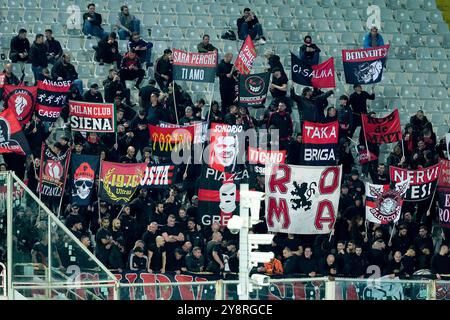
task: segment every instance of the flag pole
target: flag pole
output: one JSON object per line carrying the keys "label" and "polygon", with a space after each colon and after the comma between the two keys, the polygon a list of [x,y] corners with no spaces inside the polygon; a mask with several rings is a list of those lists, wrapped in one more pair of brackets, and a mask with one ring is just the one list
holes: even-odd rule
{"label": "flag pole", "polygon": [[437,189],[437,184],[434,190],[433,194],[431,198],[430,204],[426,213],[427,218],[429,215],[430,217],[431,212],[430,211],[433,204],[433,202]]}
{"label": "flag pole", "polygon": [[[100,196],[100,190],[101,176],[102,162],[105,160],[100,160],[99,176],[98,185],[97,195],[98,201],[97,200],[98,211],[98,215],[100,223],[101,224],[100,204],[101,201]],[[117,129],[116,131],[116,145],[117,143]]]}
{"label": "flag pole", "polygon": [[398,221],[395,223],[394,224],[390,235],[389,242],[387,243],[391,243],[394,233],[396,229],[396,227],[398,223]]}
{"label": "flag pole", "polygon": [[360,117],[361,115],[362,128],[364,136],[364,138],[366,146],[366,150],[368,158],[368,162],[372,161],[371,160],[370,153],[368,146],[368,142],[367,141],[365,129],[364,122],[362,115],[361,113]]}
{"label": "flag pole", "polygon": [[177,124],[179,124],[178,116],[177,111],[176,100],[176,96],[175,83],[176,82],[172,81],[173,101],[175,113]]}
{"label": "flag pole", "polygon": [[117,215],[116,219],[119,219],[125,206],[125,204],[124,204],[119,212],[118,217]]}

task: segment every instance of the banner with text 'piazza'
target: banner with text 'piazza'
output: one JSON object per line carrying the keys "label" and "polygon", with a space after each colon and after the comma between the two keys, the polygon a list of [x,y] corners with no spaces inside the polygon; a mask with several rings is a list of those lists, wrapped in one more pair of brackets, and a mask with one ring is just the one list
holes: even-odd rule
{"label": "banner with text 'piazza'", "polygon": [[218,62],[218,56],[217,51],[205,53],[188,52],[181,50],[173,49],[173,79],[175,80],[214,83],[216,75],[216,71]]}

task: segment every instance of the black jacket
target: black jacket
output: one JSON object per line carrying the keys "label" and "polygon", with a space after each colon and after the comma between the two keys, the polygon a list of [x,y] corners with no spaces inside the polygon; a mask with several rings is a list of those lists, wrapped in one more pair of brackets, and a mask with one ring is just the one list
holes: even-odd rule
{"label": "black jacket", "polygon": [[[259,21],[255,14],[254,17],[251,21],[247,22],[249,29],[252,29],[255,24],[259,23]],[[240,33],[242,24],[245,22],[245,17],[241,17],[237,19],[237,21],[238,33]]]}
{"label": "black jacket", "polygon": [[90,16],[94,18],[95,19],[89,22],[92,24],[101,27],[102,22],[102,18],[101,14],[97,13],[94,13],[93,16],[92,16],[87,12],[83,14],[83,22],[85,22],[89,16]]}
{"label": "black jacket", "polygon": [[355,277],[357,277],[365,275],[368,264],[367,261],[363,255],[359,256],[355,254],[351,254],[348,260],[345,268],[345,272],[346,276]]}
{"label": "black jacket", "polygon": [[216,74],[219,78],[220,88],[222,89],[227,88],[231,90],[232,88],[234,91],[235,81],[233,77],[228,78],[227,76],[231,71],[233,67],[233,63],[227,63],[222,59],[220,63],[218,65]]}
{"label": "black jacket", "polygon": [[298,264],[300,272],[300,273],[308,275],[308,274],[312,272],[316,272],[317,273],[319,271],[318,266],[316,259],[312,258],[307,259],[303,256],[299,258]]}
{"label": "black jacket", "polygon": [[322,103],[323,101],[333,94],[333,91],[331,90],[323,94],[317,96],[307,100],[304,96],[297,96],[293,87],[291,90],[291,97],[297,104],[300,117],[303,121],[321,122],[325,119],[324,112],[325,107]]}
{"label": "black jacket", "polygon": [[448,255],[444,256],[443,256],[439,254],[436,254],[432,257],[431,262],[431,269],[433,273],[438,274],[450,274],[450,259]]}
{"label": "black jacket", "polygon": [[288,258],[287,258],[283,264],[283,274],[286,275],[290,275],[294,274],[299,273],[298,258],[298,256],[294,255]]}
{"label": "black jacket", "polygon": [[10,55],[13,54],[23,53],[25,52],[29,53],[30,51],[30,43],[28,39],[27,38],[23,39],[20,39],[18,35],[11,39],[10,48]]}
{"label": "black jacket", "polygon": [[287,139],[292,135],[293,131],[293,122],[291,116],[288,112],[284,111],[282,112],[275,112],[270,115],[267,127],[274,126],[279,130],[279,133],[280,139],[286,140]]}
{"label": "black jacket", "polygon": [[[98,42],[98,48],[96,52],[96,58],[95,56],[96,61],[102,61],[106,63],[111,63],[117,60],[119,55],[118,41],[113,41],[112,44],[108,43],[108,38],[106,38]],[[115,52],[113,52],[113,49],[115,49]]]}
{"label": "black jacket", "polygon": [[47,54],[52,53],[54,53],[54,56],[59,56],[59,57],[63,54],[63,50],[59,41],[58,41],[53,38],[51,40],[47,40],[45,41],[45,45],[47,49]]}
{"label": "black jacket", "polygon": [[66,66],[63,65],[62,59],[61,59],[55,63],[51,71],[52,78],[56,80],[59,76],[60,77],[64,80],[68,80],[72,81],[76,79],[78,79],[78,74],[75,69],[75,67],[71,64],[70,63]]}
{"label": "black jacket", "polygon": [[90,90],[88,90],[84,93],[83,98],[83,100],[87,102],[99,103],[103,103],[103,98],[101,93],[99,92],[98,92],[94,95],[91,94]]}
{"label": "black jacket", "polygon": [[375,98],[375,94],[370,94],[366,91],[362,91],[361,94],[359,94],[355,92],[350,95],[349,100],[349,105],[351,106],[354,113],[360,114],[362,113],[367,114],[367,100],[374,100]]}
{"label": "black jacket", "polygon": [[35,41],[31,47],[30,53],[30,57],[32,64],[33,67],[41,67],[45,68],[48,66],[47,55],[47,49],[44,43],[38,45]]}
{"label": "black jacket", "polygon": [[104,90],[105,102],[112,103],[113,103],[116,96],[116,91],[121,91],[122,95],[126,89],[126,88],[120,80],[116,81],[114,81],[110,78],[109,77],[103,81]]}

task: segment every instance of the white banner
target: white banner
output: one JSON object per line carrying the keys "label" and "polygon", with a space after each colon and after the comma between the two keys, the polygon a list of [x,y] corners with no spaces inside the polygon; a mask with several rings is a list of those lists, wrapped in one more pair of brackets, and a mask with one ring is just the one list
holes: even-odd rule
{"label": "white banner", "polygon": [[266,220],[269,231],[296,234],[325,234],[330,233],[335,222],[338,209],[340,194],[340,187],[342,171],[340,166],[298,166],[281,164],[269,166],[265,181],[265,190]]}

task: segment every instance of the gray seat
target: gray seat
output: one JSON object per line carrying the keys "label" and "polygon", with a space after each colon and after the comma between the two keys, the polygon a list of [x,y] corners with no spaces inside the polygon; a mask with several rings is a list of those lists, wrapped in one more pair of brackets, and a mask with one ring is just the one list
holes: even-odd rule
{"label": "gray seat", "polygon": [[430,47],[440,47],[442,42],[442,38],[440,36],[434,35],[430,35],[426,37],[426,45]]}
{"label": "gray seat", "polygon": [[402,22],[407,22],[411,21],[411,18],[408,10],[397,10],[396,13],[397,21]]}
{"label": "gray seat", "polygon": [[164,27],[170,27],[175,26],[175,22],[174,17],[173,15],[161,15],[159,20],[159,24]]}
{"label": "gray seat", "polygon": [[175,12],[175,5],[174,3],[164,2],[165,3],[160,3],[158,6],[157,12],[161,13],[162,14],[170,14],[174,12]]}
{"label": "gray seat", "polygon": [[433,93],[431,88],[422,84],[422,85],[418,87],[418,98],[421,99],[432,99],[433,97]]}
{"label": "gray seat", "polygon": [[62,20],[59,19],[59,15],[58,17],[54,12],[46,12],[44,9],[41,14],[40,21],[41,21],[46,24],[52,24],[58,21],[56,19],[58,18],[59,21],[64,21],[64,25],[69,17],[69,14],[66,13],[67,17],[66,19]]}
{"label": "gray seat", "polygon": [[383,96],[389,98],[393,98],[398,96],[397,94],[397,90],[395,86],[384,86],[383,92]]}
{"label": "gray seat", "polygon": [[106,79],[106,78],[108,75],[109,71],[108,71],[110,67],[108,66],[102,65],[104,66],[96,65],[95,72],[95,77],[102,79]]}
{"label": "gray seat", "polygon": [[429,22],[425,21],[423,21],[419,23],[419,25],[418,30],[419,34],[425,34],[423,35],[433,34],[433,31],[432,26]]}
{"label": "gray seat", "polygon": [[258,10],[259,14],[259,16],[275,16],[275,13],[272,7],[273,6],[266,6],[264,7],[263,7]]}
{"label": "gray seat", "polygon": [[367,9],[366,8],[368,7],[369,3],[369,1],[367,0],[354,0],[353,2],[353,6],[357,8]]}
{"label": "gray seat", "polygon": [[23,10],[13,9],[15,10],[10,10],[9,9],[7,18],[8,22],[13,23],[22,22],[23,20]]}
{"label": "gray seat", "polygon": [[394,81],[396,85],[408,85],[410,84],[407,77],[405,73],[395,73],[395,79]]}
{"label": "gray seat", "polygon": [[345,24],[342,18],[337,20],[333,20],[331,23],[332,29],[333,30],[337,32],[343,32],[347,33],[347,29]]}
{"label": "gray seat", "polygon": [[386,21],[385,20],[383,29],[385,32],[392,33],[397,33],[399,30],[399,23],[398,23],[395,21]]}
{"label": "gray seat", "polygon": [[429,48],[427,47],[419,47],[418,49],[417,47],[416,53],[417,59],[430,59],[431,57],[431,53]]}
{"label": "gray seat", "polygon": [[432,60],[420,60],[419,63],[419,71],[426,72],[433,72],[434,70],[434,68]]}
{"label": "gray seat", "polygon": [[446,34],[450,33],[448,24],[445,22],[439,22],[441,23],[437,23],[436,29],[436,33],[441,34]]}
{"label": "gray seat", "polygon": [[[332,6],[329,10],[328,16],[332,19],[336,21],[336,20],[340,20],[341,22],[344,20],[343,11],[341,8],[333,7]],[[342,3],[340,1],[339,6],[340,7],[342,7]]]}
{"label": "gray seat", "polygon": [[[415,57],[410,47],[404,46],[403,47],[399,47],[397,51],[396,58],[404,60],[411,59],[415,58]],[[393,49],[389,50],[392,51],[392,50]]]}
{"label": "gray seat", "polygon": [[158,4],[157,2],[149,1],[143,1],[142,4],[141,8],[142,12],[147,13],[156,13],[158,9]]}
{"label": "gray seat", "polygon": [[448,99],[448,93],[446,88],[442,87],[439,87],[434,90],[434,97],[438,99],[445,100],[443,99]]}
{"label": "gray seat", "polygon": [[388,0],[387,3],[388,7],[392,8],[393,9],[400,9],[402,8],[399,0]]}
{"label": "gray seat", "polygon": [[371,100],[371,105],[370,103],[371,109],[378,111],[382,111],[381,110],[385,109],[386,104],[384,99],[380,97],[379,97],[372,101]]}
{"label": "gray seat", "polygon": [[326,18],[324,9],[322,7],[316,6],[312,8],[312,17],[316,19],[324,19]]}
{"label": "gray seat", "polygon": [[450,49],[450,33],[449,33],[447,34],[446,34],[442,37],[444,37],[443,43],[443,47],[447,49]]}
{"label": "gray seat", "polygon": [[66,48],[69,52],[72,51],[77,51],[81,49],[82,47],[81,42],[79,38],[68,38],[68,40],[66,44]]}
{"label": "gray seat", "polygon": [[91,66],[87,65],[79,64],[78,69],[79,76],[82,78],[86,78],[94,76]]}
{"label": "gray seat", "polygon": [[[292,17],[290,6],[286,5],[282,5],[277,8],[277,13],[278,17]],[[272,3],[271,5],[273,5]]]}
{"label": "gray seat", "polygon": [[397,46],[406,46],[406,40],[404,35],[402,34],[394,34],[392,41],[393,44]]}
{"label": "gray seat", "polygon": [[[268,17],[261,20],[263,27],[263,29],[268,30],[276,30],[280,27],[279,25],[280,19],[276,18]],[[282,18],[281,21],[282,21],[285,19],[289,19],[291,24],[293,22],[292,19],[286,18]]]}
{"label": "gray seat", "polygon": [[[203,29],[193,28],[186,30],[185,35],[186,39],[191,40],[200,41],[202,37],[205,33]],[[213,38],[212,40],[214,40]]]}
{"label": "gray seat", "polygon": [[298,31],[290,31],[289,34],[289,40],[291,43],[302,42],[303,38],[302,40],[301,32],[300,34]]}
{"label": "gray seat", "polygon": [[416,33],[416,32],[415,28],[414,23],[408,22],[402,22],[401,25],[401,32],[407,34],[412,34]]}
{"label": "gray seat", "polygon": [[427,77],[427,82],[426,82],[428,86],[436,87],[438,86],[442,86],[442,83],[440,78],[438,74],[434,73],[429,73]]}
{"label": "gray seat", "polygon": [[330,26],[329,28],[328,20],[324,19],[315,19],[317,20],[313,20],[313,27],[315,31],[330,31]]}
{"label": "gray seat", "polygon": [[206,16],[196,16],[193,22],[194,26],[202,28],[209,28],[208,19],[208,17]]}
{"label": "gray seat", "polygon": [[416,22],[420,22],[427,21],[427,15],[425,11],[418,9],[420,10],[415,10],[412,15],[412,20]]}
{"label": "gray seat", "polygon": [[434,11],[430,13],[429,17],[429,21],[432,23],[439,23],[444,21],[441,12],[438,10],[434,10]]}
{"label": "gray seat", "polygon": [[46,29],[47,29],[46,25],[45,25],[42,23],[38,22],[33,25],[33,29],[32,29],[34,34],[44,34]]}
{"label": "gray seat", "polygon": [[[93,39],[86,39],[85,44],[84,42],[84,46],[85,50],[93,50],[93,46],[95,46],[99,43],[98,42],[96,39],[92,38]],[[76,38],[71,38],[74,39]]]}
{"label": "gray seat", "polygon": [[322,42],[332,45],[340,43],[339,42],[337,38],[335,33],[327,33],[323,35],[322,34],[321,40],[322,38]]}
{"label": "gray seat", "polygon": [[354,45],[357,42],[354,38],[354,37],[353,33],[343,33],[341,37],[340,42],[341,43],[348,46]]}
{"label": "gray seat", "polygon": [[409,86],[402,86],[400,96],[403,98],[415,98],[416,96],[416,92],[415,87]]}
{"label": "gray seat", "polygon": [[416,60],[407,60],[406,62],[405,60],[404,67],[405,71],[410,72],[418,72],[418,65]]}
{"label": "gray seat", "polygon": [[154,13],[144,13],[142,24],[148,27],[152,27],[157,24],[158,24],[158,19],[159,15]]}
{"label": "gray seat", "polygon": [[300,32],[309,31],[313,31],[313,27],[312,22],[308,19],[301,19],[299,20],[298,21],[298,29]]}
{"label": "gray seat", "polygon": [[343,12],[344,17],[346,21],[351,20],[361,20],[360,14],[360,10],[359,10],[356,8],[350,7],[352,8],[349,8]]}
{"label": "gray seat", "polygon": [[305,17],[302,19],[298,19],[301,20],[305,20],[309,18],[311,18],[311,8],[307,8],[302,6],[296,6],[294,9],[294,13],[292,14],[296,17]]}
{"label": "gray seat", "polygon": [[412,35],[409,39],[408,44],[409,46],[414,47],[420,47],[424,45],[424,37],[420,35]]}
{"label": "gray seat", "polygon": [[328,8],[334,7],[335,5],[334,1],[332,0],[320,0],[320,3],[321,7]]}
{"label": "gray seat", "polygon": [[192,17],[185,15],[178,15],[177,18],[177,24],[179,27],[186,28],[192,27],[193,25]]}
{"label": "gray seat", "polygon": [[41,0],[37,3],[39,4],[39,8],[44,9],[52,9],[56,8],[56,1],[50,0]]}
{"label": "gray seat", "polygon": [[431,11],[437,10],[436,5],[436,1],[432,0],[425,0],[423,5],[422,7],[424,10]]}
{"label": "gray seat", "polygon": [[39,22],[40,20],[41,12],[40,10],[36,10],[26,9],[24,13],[23,20],[24,22],[31,23]]}
{"label": "gray seat", "polygon": [[169,29],[168,35],[170,39],[179,40],[184,39],[184,36],[180,28],[177,27]]}
{"label": "gray seat", "polygon": [[360,20],[351,20],[350,22],[350,26],[349,30],[352,30],[354,32],[360,32],[365,31],[365,28]]}
{"label": "gray seat", "polygon": [[434,60],[446,60],[448,59],[447,54],[445,49],[437,47],[438,48],[433,48],[431,52],[431,55]]}
{"label": "gray seat", "polygon": [[413,73],[412,76],[411,81],[413,85],[418,86],[423,86],[424,83],[427,83],[428,79],[428,75],[425,73],[415,72],[417,73]]}
{"label": "gray seat", "polygon": [[284,30],[291,30],[293,25],[293,23],[292,18],[284,17],[282,17],[281,20],[281,28]]}
{"label": "gray seat", "polygon": [[213,15],[221,15],[225,13],[225,7],[219,3],[210,3],[208,7],[208,12]]}

